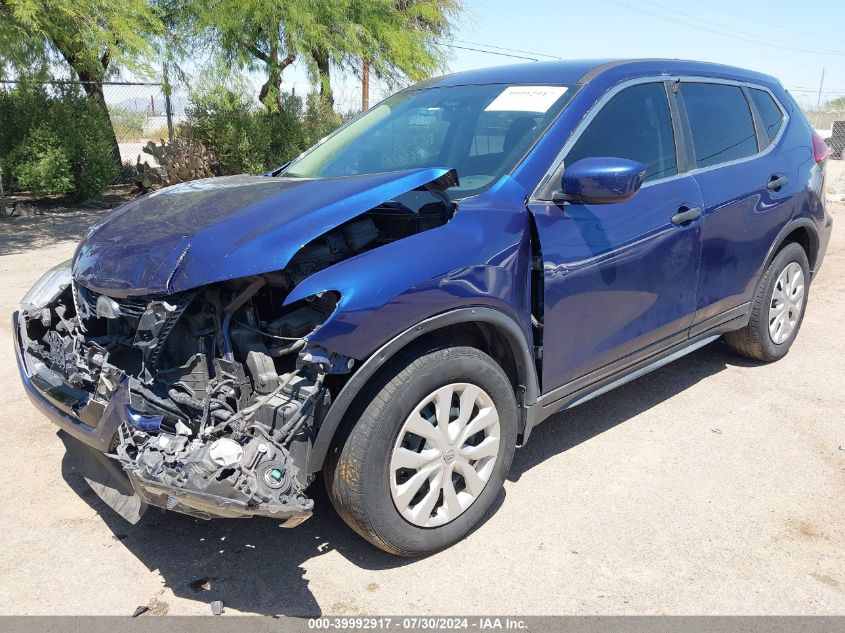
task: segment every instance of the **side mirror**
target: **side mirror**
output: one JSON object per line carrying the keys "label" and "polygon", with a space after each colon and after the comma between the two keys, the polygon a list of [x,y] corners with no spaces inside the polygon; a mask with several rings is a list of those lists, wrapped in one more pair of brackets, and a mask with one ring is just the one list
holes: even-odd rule
{"label": "side mirror", "polygon": [[612,157],[589,157],[577,161],[571,165],[566,165],[561,181],[561,191],[555,194],[554,201],[581,204],[607,204],[619,202],[629,199],[638,191],[643,182],[645,174],[645,165],[636,161]]}

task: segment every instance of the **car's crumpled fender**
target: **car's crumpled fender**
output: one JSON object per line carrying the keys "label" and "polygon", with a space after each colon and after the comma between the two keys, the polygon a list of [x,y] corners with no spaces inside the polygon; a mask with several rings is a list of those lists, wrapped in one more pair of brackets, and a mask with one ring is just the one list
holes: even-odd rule
{"label": "car's crumpled fender", "polygon": [[460,202],[455,216],[446,224],[360,254],[316,273],[294,288],[284,303],[289,304],[320,292],[332,290],[340,294],[338,305],[329,319],[308,338],[310,343],[356,359],[363,359],[392,337],[426,318],[454,308],[468,305],[489,306],[500,310],[515,320],[530,341],[529,300],[529,219],[525,204],[526,190],[513,180],[504,176],[495,187],[484,194]]}

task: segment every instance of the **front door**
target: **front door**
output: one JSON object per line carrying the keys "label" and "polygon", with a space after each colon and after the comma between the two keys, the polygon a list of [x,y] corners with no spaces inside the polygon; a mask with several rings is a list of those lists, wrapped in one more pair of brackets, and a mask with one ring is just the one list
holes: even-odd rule
{"label": "front door", "polygon": [[[628,86],[609,98],[576,139],[564,158],[564,166],[586,157],[611,156],[636,160],[646,165],[646,181],[640,191],[628,201],[604,205],[533,203],[529,206],[537,225],[544,271],[543,392],[550,391],[660,341],[684,340],[694,317],[701,246],[700,218],[678,221],[693,215],[703,202],[695,178],[679,174],[668,92],[661,81]],[[684,217],[678,213],[693,210]]]}

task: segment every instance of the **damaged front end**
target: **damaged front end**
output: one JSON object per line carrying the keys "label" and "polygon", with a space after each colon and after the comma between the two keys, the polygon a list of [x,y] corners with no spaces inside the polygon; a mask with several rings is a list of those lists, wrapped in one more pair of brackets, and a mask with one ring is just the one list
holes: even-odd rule
{"label": "damaged front end", "polygon": [[412,192],[406,204],[395,200],[370,209],[311,240],[291,257],[285,268],[172,293],[140,296],[108,296],[72,279],[68,266],[51,271],[26,297],[17,318],[20,372],[34,402],[71,434],[117,459],[145,503],[202,518],[264,516],[280,519],[285,526],[296,525],[310,516],[314,502],[304,493],[314,476],[306,467],[321,421],[356,362],[308,345],[309,336],[333,314],[341,295],[327,291],[284,305],[293,288],[315,272],[363,252],[448,222],[457,206],[441,194]]}
{"label": "damaged front end", "polygon": [[329,366],[300,360],[297,353],[305,347],[307,335],[326,319],[337,303],[337,294],[328,292],[283,308],[283,298],[297,278],[294,271],[228,282],[167,297],[120,299],[99,295],[72,282],[43,306],[23,305],[18,320],[22,351],[31,382],[49,399],[89,428],[116,426],[108,450],[117,457],[144,502],[204,518],[262,515],[285,519],[288,526],[307,518],[314,504],[303,492],[310,482],[301,466],[306,461],[315,426],[332,399],[324,381]]}

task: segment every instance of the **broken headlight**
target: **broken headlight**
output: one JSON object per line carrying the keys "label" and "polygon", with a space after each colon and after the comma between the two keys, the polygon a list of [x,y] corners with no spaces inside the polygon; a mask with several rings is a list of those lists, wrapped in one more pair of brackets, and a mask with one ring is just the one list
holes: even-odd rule
{"label": "broken headlight", "polygon": [[24,296],[21,301],[22,309],[33,308],[40,309],[52,303],[71,283],[72,276],[71,269],[71,260],[67,260],[47,271]]}

